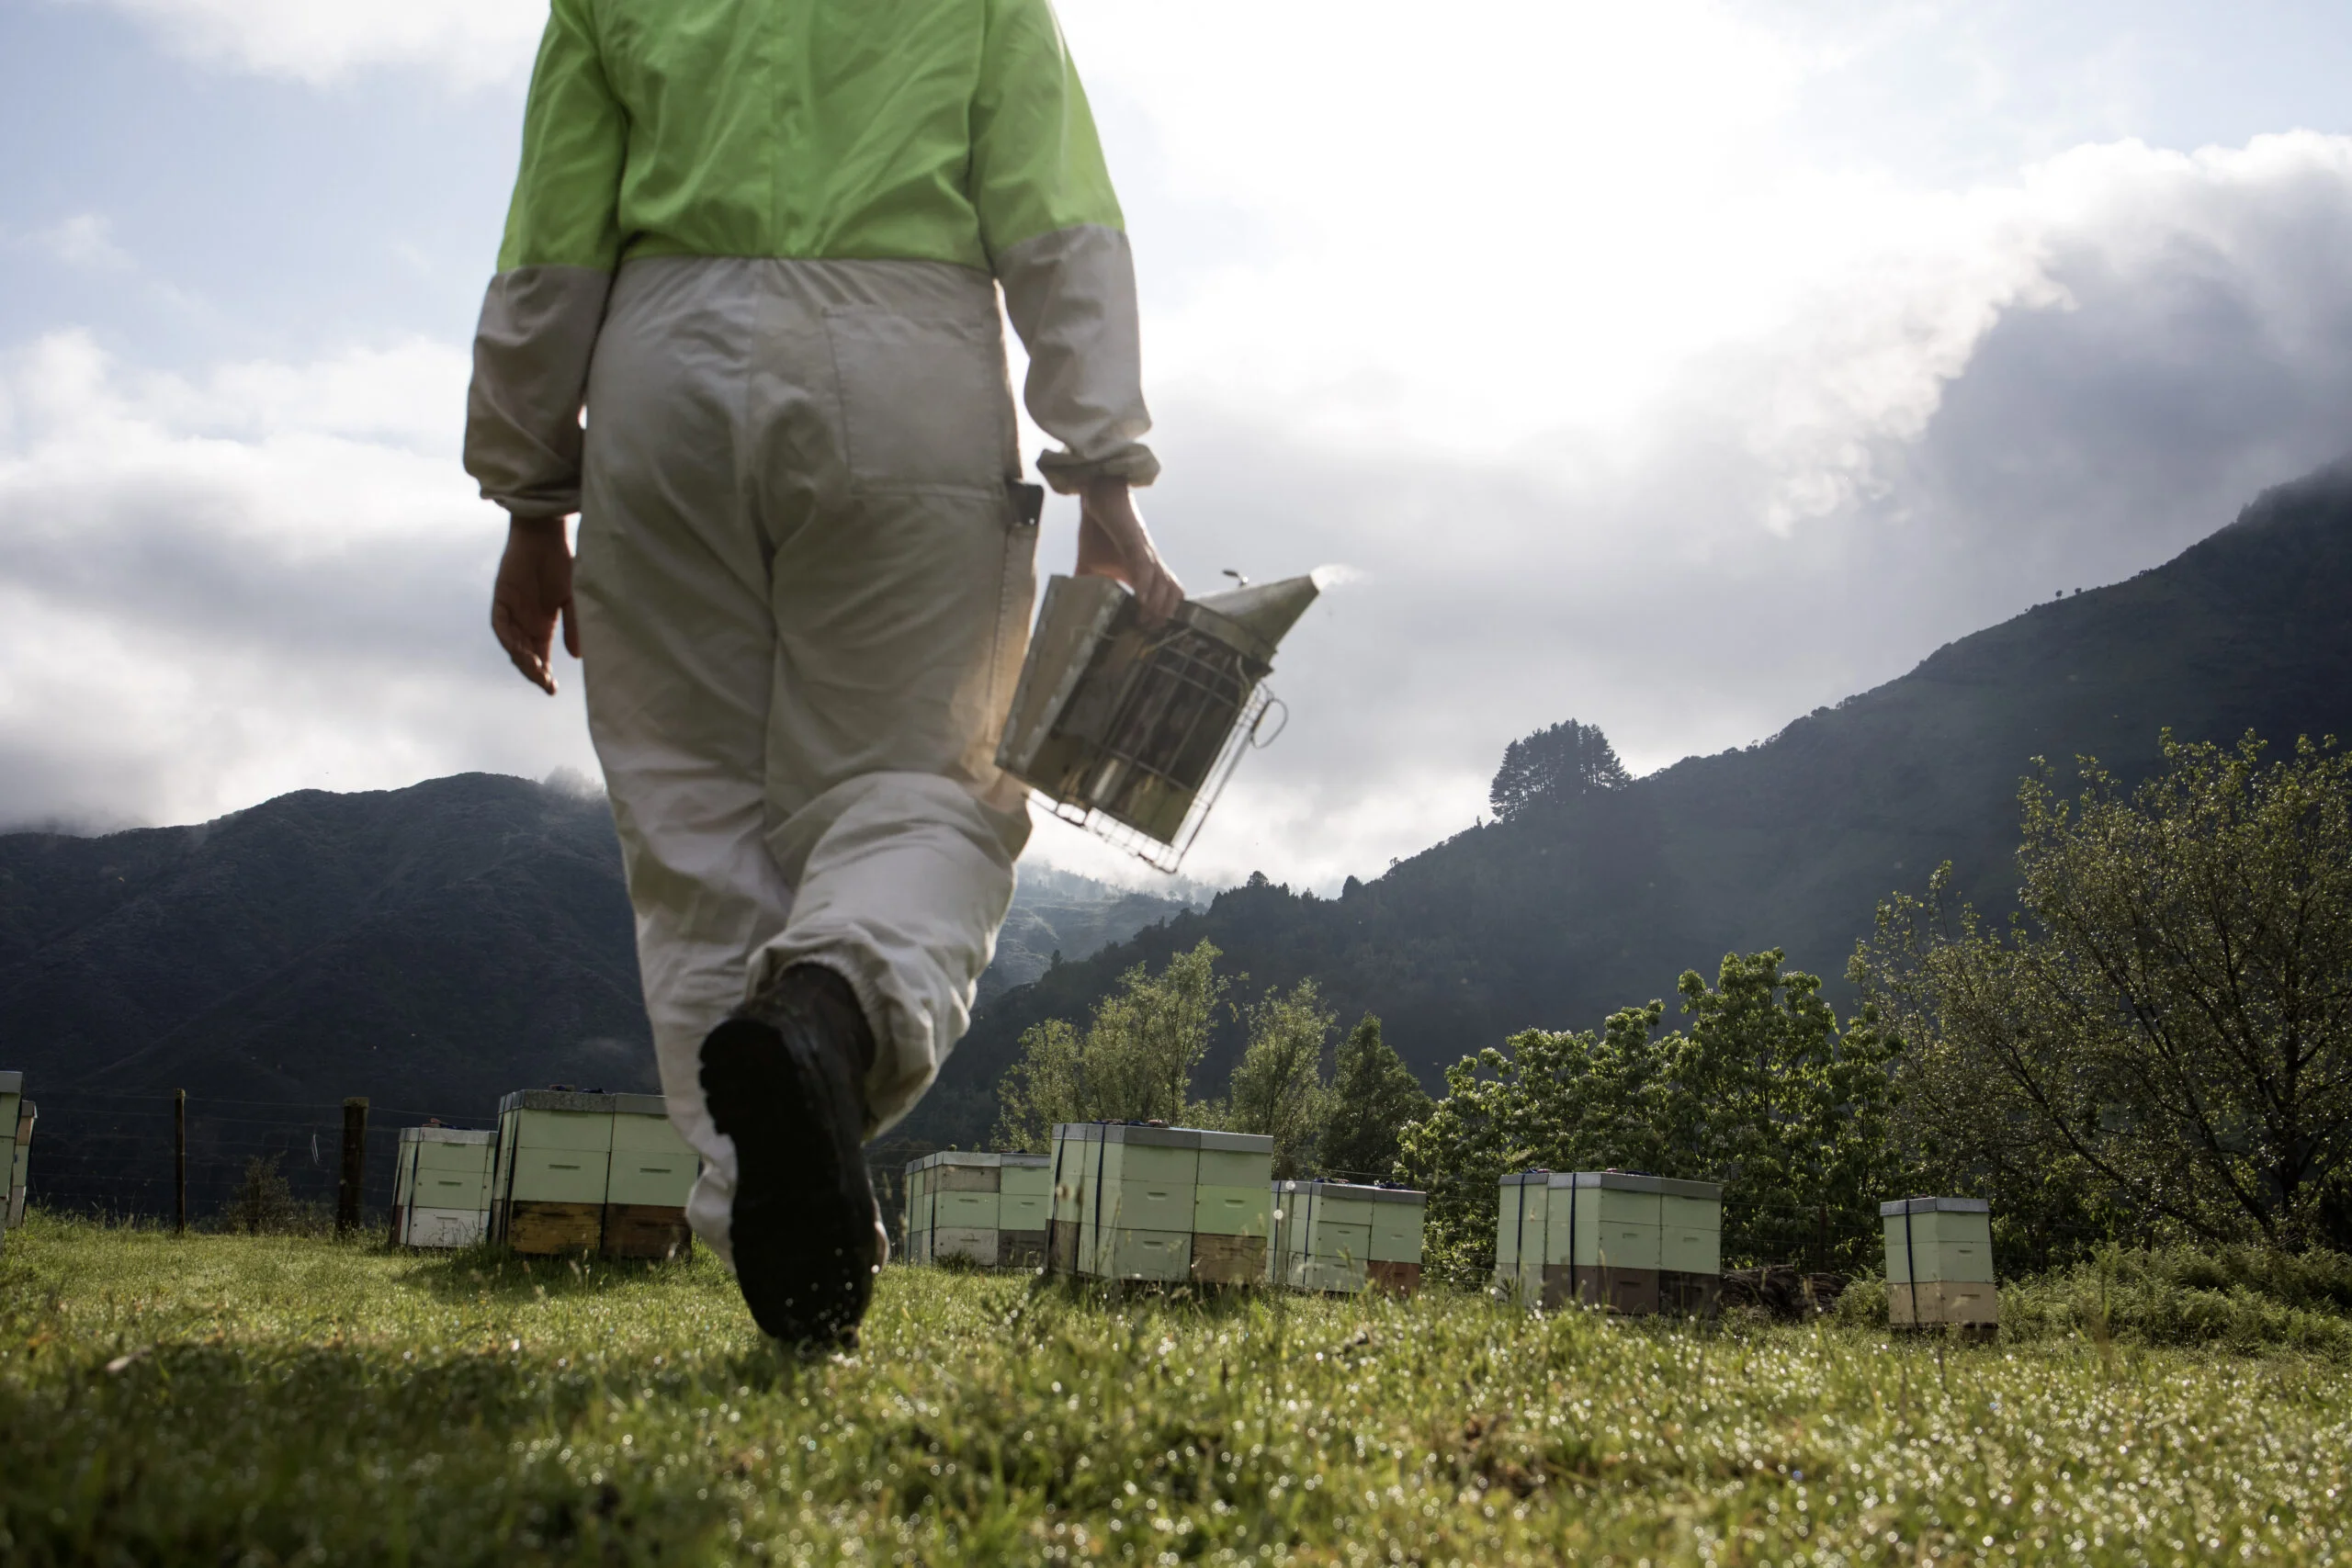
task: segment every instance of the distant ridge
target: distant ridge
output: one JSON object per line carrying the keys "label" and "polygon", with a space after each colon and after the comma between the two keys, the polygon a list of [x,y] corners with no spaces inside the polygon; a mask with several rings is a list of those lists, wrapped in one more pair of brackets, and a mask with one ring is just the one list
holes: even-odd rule
{"label": "distant ridge", "polygon": [[[2038,754],[2066,769],[2088,753],[2128,778],[2151,770],[2165,726],[2188,739],[2228,740],[2251,728],[2280,746],[2301,734],[2352,736],[2352,464],[2341,463],[2264,493],[2233,523],[2169,562],[2121,583],[2054,601],[1939,649],[1905,677],[1797,719],[1766,743],[1679,763],[1626,786],[1539,808],[1463,833],[1328,901],[1256,879],[1212,906],[1049,974],[987,1006],[910,1130],[943,1141],[981,1139],[994,1124],[994,1088],[1026,1026],[1045,1017],[1080,1018],[1122,969],[1211,939],[1255,988],[1315,976],[1347,1021],[1364,1010],[1383,1015],[1387,1036],[1432,1089],[1443,1066],[1521,1027],[1592,1027],[1615,1007],[1670,996],[1683,968],[1709,973],[1725,952],[1785,946],[1792,964],[1835,978],[1889,891],[1921,887],[1937,863],[1953,861],[1962,895],[1993,912],[2013,905],[2017,784]],[[1203,1071],[1216,1083],[1238,1052],[1229,1022]]]}

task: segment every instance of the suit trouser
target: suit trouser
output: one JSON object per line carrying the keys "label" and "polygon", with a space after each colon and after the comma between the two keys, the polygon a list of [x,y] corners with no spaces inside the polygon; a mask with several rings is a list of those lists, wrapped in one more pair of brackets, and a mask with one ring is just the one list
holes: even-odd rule
{"label": "suit trouser", "polygon": [[973,993],[1008,908],[1028,821],[1023,790],[992,760],[1024,649],[1034,594],[1035,528],[1016,505],[1017,445],[993,281],[972,270],[933,263],[665,258],[628,262],[617,276],[591,369],[577,593],[591,732],[605,775],[636,916],[641,976],[671,1117],[705,1161],[688,1219],[724,1258],[735,1171],[732,1143],[714,1130],[698,1081],[698,1044],[724,1016],[779,967],[813,961],[845,976],[876,1032],[869,1137],[907,1112],[967,1027]]}

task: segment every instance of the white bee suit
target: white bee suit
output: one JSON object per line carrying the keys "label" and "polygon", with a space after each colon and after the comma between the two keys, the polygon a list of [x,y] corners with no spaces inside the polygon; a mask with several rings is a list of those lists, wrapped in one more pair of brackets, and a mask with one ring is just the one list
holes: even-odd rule
{"label": "white bee suit", "polygon": [[[1030,349],[1029,407],[1065,446],[1042,462],[1057,489],[1106,475],[1148,483],[1131,262],[1083,101],[1043,0],[925,0],[903,17],[846,0],[683,0],[676,18],[610,0],[559,0],[535,81],[515,212],[478,335],[467,461],[487,494],[521,516],[581,513],[575,588],[591,730],[610,795],[636,917],[642,980],[670,1113],[706,1162],[688,1218],[726,1257],[734,1154],[705,1110],[697,1063],[702,1039],[775,969],[814,961],[851,982],[876,1034],[869,1137],[906,1113],[965,1030],[1030,827],[1021,787],[992,763],[1034,605],[1035,491],[1023,498],[998,296]],[[787,189],[794,147],[857,141],[866,162],[814,159],[811,190]],[[790,43],[769,70],[738,39],[770,33]],[[933,45],[935,69],[908,76],[907,51]],[[897,141],[876,114],[914,117]],[[839,59],[841,91],[827,95],[825,62]],[[709,121],[663,119],[674,102]],[[679,79],[718,82],[690,98]]]}

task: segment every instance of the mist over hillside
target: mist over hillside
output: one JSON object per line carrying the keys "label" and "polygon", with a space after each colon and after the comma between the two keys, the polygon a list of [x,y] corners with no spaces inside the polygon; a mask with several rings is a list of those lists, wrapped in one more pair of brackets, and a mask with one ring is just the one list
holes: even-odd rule
{"label": "mist over hillside", "polygon": [[[2134,780],[2153,770],[2165,727],[2188,739],[2228,740],[2252,728],[2280,746],[2301,734],[2352,736],[2352,466],[2340,464],[2264,493],[2233,523],[2167,563],[2121,583],[2062,598],[1939,649],[1905,676],[1799,718],[1759,745],[1683,761],[1621,786],[1541,801],[1460,834],[1329,900],[1259,879],[1082,963],[1067,964],[988,1006],[907,1131],[943,1142],[978,1142],[994,1127],[994,1089],[1027,1026],[1049,1016],[1080,1020],[1122,970],[1211,940],[1250,995],[1314,976],[1347,1023],[1367,1010],[1383,1016],[1388,1038],[1431,1089],[1446,1065],[1522,1027],[1593,1028],[1614,1008],[1670,996],[1684,968],[1709,974],[1725,953],[1783,946],[1792,966],[1833,977],[1840,999],[1845,962],[1887,893],[1921,887],[1937,863],[1954,862],[1960,894],[1992,912],[2013,906],[2018,782],[2042,755],[2070,776],[2079,753]],[[1212,1091],[1239,1055],[1240,1032],[1228,1019],[1202,1071]]]}

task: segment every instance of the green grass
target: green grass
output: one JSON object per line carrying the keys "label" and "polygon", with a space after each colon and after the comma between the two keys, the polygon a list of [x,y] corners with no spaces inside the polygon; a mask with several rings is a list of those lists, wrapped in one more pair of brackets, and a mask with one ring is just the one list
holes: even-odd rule
{"label": "green grass", "polygon": [[587,1268],[390,1253],[370,1245],[99,1229],[36,1216],[0,1254],[0,1550],[6,1562],[1768,1562],[2326,1561],[2352,1551],[2352,1369],[2328,1355],[2157,1348],[2060,1332],[1983,1349],[1905,1342],[1852,1325],[1717,1331],[1524,1314],[1465,1296],[1391,1304],[1251,1296],[1213,1302],[1104,1301],[1000,1277],[888,1269],[859,1354],[801,1363],[763,1346],[714,1265]]}

